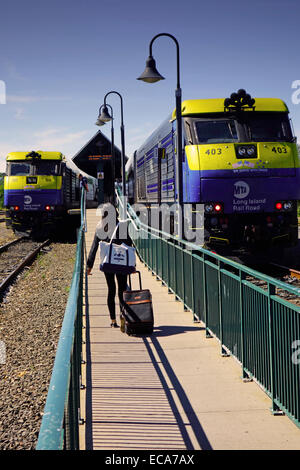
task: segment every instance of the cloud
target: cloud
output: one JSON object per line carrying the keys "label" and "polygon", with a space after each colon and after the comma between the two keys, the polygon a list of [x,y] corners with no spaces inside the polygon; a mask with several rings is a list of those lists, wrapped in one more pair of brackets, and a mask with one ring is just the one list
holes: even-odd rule
{"label": "cloud", "polygon": [[139,148],[143,143],[151,134],[154,130],[155,128],[155,124],[153,123],[147,122],[142,126],[144,127],[138,127],[132,128],[127,130],[126,135],[126,153],[129,158],[133,152]]}
{"label": "cloud", "polygon": [[7,154],[13,151],[49,150],[62,152],[67,158],[75,155],[78,151],[91,137],[91,130],[84,130],[73,132],[68,128],[60,128],[50,127],[41,130],[29,135],[25,133],[17,138],[6,140],[4,143],[4,139],[0,140],[0,172],[5,171],[6,162],[5,161]]}
{"label": "cloud", "polygon": [[15,112],[15,116],[14,114],[15,119],[19,120],[23,120],[24,118],[24,110],[25,112],[24,108],[17,108]]}
{"label": "cloud", "polygon": [[21,103],[25,104],[44,101],[65,101],[70,99],[69,97],[63,96],[43,96],[23,95],[7,95],[6,99],[7,103]]}
{"label": "cloud", "polygon": [[66,129],[61,129],[49,128],[34,134],[35,139],[35,147],[52,149],[64,146],[67,144],[74,144],[79,141],[83,140],[89,134],[89,130],[85,130],[76,132],[66,132]]}
{"label": "cloud", "polygon": [[22,75],[14,64],[7,60],[5,60],[4,63],[4,69],[8,75],[9,78],[15,80],[23,81],[27,79]]}

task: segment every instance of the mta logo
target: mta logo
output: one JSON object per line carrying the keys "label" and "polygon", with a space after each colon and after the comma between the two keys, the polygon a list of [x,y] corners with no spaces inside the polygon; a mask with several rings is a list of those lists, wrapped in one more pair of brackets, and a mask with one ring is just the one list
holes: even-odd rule
{"label": "mta logo", "polygon": [[0,104],[6,104],[6,86],[4,81],[0,80]]}
{"label": "mta logo", "polygon": [[234,183],[234,197],[241,199],[247,197],[250,191],[250,187],[249,186],[246,182],[242,181],[237,181],[239,182]]}

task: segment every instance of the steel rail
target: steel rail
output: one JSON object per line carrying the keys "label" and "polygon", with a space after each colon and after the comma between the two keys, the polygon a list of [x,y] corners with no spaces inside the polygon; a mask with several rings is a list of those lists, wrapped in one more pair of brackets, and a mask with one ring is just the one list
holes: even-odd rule
{"label": "steel rail", "polygon": [[290,268],[286,266],[271,262],[270,265],[275,267],[285,272],[292,277],[299,279],[300,279],[300,271],[293,268]]}
{"label": "steel rail", "polygon": [[13,245],[18,243],[26,238],[27,237],[21,237],[19,238],[18,238],[1,246],[0,247],[0,253],[4,252],[5,251],[11,246],[13,246]]}
{"label": "steel rail", "polygon": [[[0,285],[0,296],[2,296],[4,292],[7,288],[12,282],[15,278],[23,269],[26,266],[34,259],[43,247],[50,243],[50,240],[48,239],[40,245],[23,259],[23,261],[2,281]],[[6,244],[6,248],[8,248],[7,245],[11,246],[14,243]],[[16,240],[20,242],[20,239]],[[3,248],[2,246],[0,249]]]}

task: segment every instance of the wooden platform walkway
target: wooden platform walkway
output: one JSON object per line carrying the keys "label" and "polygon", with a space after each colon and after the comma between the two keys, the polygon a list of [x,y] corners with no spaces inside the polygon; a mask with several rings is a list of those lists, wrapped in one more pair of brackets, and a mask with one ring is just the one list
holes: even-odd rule
{"label": "wooden platform walkway", "polygon": [[[206,339],[202,324],[193,322],[192,313],[184,311],[182,306],[140,261],[137,267],[142,273],[143,286],[152,291],[155,320],[155,328],[152,336],[131,337],[111,327],[106,301],[107,291],[104,275],[99,271],[99,254],[92,273],[88,278],[88,307],[85,322],[85,365],[83,371],[83,382],[87,387],[82,393],[82,416],[86,422],[81,427],[81,449],[94,450],[188,450],[211,449],[300,449],[300,430],[285,416],[273,416],[270,412],[271,401],[255,382],[242,383],[240,365],[231,357],[225,358],[220,355],[220,346],[216,339]],[[88,254],[93,239],[95,227],[98,221],[95,209],[88,209],[87,214],[87,226],[86,241]]]}

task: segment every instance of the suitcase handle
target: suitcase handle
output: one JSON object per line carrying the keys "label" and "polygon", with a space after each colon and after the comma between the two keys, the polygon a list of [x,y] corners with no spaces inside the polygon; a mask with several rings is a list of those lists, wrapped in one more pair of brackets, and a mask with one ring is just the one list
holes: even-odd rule
{"label": "suitcase handle", "polygon": [[139,276],[140,291],[141,289],[142,291],[142,286],[141,275],[140,271],[135,271],[135,272],[130,274],[129,277],[129,284],[130,290],[132,290],[131,281],[131,275],[134,274],[138,274]]}

